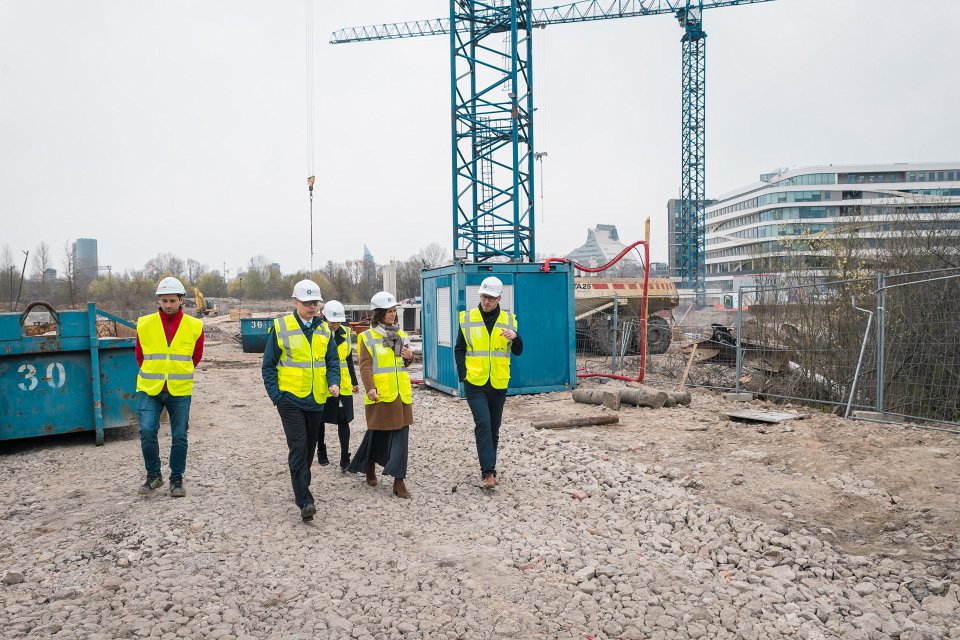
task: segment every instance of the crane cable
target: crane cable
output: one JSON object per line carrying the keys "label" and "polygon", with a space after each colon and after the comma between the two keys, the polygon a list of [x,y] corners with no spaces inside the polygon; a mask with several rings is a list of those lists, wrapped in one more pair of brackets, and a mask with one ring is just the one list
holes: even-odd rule
{"label": "crane cable", "polygon": [[314,83],[315,77],[315,23],[314,0],[304,0],[305,8],[306,36],[306,135],[308,150],[308,175],[307,182],[309,198],[310,235],[310,277],[314,278],[313,267],[314,250],[313,243],[313,194],[315,182],[315,124],[316,116]]}

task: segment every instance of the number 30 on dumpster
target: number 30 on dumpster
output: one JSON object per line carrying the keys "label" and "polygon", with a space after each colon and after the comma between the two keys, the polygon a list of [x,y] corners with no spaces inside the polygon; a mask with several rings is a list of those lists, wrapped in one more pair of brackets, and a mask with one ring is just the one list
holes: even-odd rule
{"label": "number 30 on dumpster", "polygon": [[[62,363],[56,362],[51,362],[46,369],[46,375],[42,380],[46,381],[51,388],[56,389],[63,387],[66,379],[65,369]],[[23,364],[18,369],[18,373],[22,375],[23,379],[18,385],[21,390],[27,391],[31,391],[37,388],[40,380],[36,377],[37,371],[33,365],[29,364]]]}

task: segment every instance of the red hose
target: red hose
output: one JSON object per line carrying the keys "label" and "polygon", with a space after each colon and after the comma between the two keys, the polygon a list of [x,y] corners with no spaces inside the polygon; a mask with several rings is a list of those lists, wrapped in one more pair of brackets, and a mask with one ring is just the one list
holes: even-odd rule
{"label": "red hose", "polygon": [[[540,270],[544,272],[549,272],[551,262],[569,264],[581,271],[595,273],[607,270],[635,247],[643,244],[644,250],[643,300],[647,299],[648,295],[649,265],[649,247],[646,241],[641,240],[633,243],[628,246],[609,262],[605,265],[597,268],[585,267],[567,258],[549,258],[545,260]],[[577,378],[602,377],[627,381],[642,382],[644,378],[646,359],[647,319],[643,316],[640,320],[640,368],[636,378],[614,374],[596,373],[577,373]]]}

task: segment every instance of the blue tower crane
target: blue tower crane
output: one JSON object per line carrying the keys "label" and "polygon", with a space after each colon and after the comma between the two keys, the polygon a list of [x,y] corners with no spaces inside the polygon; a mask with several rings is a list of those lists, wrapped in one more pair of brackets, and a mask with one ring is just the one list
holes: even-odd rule
{"label": "blue tower crane", "polygon": [[451,47],[453,245],[455,257],[470,257],[475,263],[497,257],[530,262],[535,260],[534,227],[534,174],[532,30],[546,25],[665,14],[675,14],[685,32],[682,39],[682,139],[680,247],[679,258],[683,286],[692,289],[701,302],[705,294],[704,217],[705,181],[705,34],[702,24],[703,9],[769,2],[773,0],[588,0],[535,10],[529,0],[450,0],[450,17],[340,29],[331,35],[332,44],[449,34]]}

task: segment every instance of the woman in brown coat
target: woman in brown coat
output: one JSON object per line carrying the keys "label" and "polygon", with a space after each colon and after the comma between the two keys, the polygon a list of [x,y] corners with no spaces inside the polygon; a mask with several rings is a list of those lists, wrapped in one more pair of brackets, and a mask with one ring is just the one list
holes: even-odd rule
{"label": "woman in brown coat", "polygon": [[360,375],[365,391],[365,411],[367,431],[347,470],[366,473],[366,483],[374,487],[377,483],[376,464],[383,466],[383,474],[394,477],[393,494],[401,498],[411,498],[410,494],[404,484],[407,468],[409,428],[413,421],[411,385],[407,368],[413,359],[408,339],[397,323],[397,301],[389,292],[378,292],[371,300],[373,316],[370,329],[358,336],[357,350],[360,364]]}

